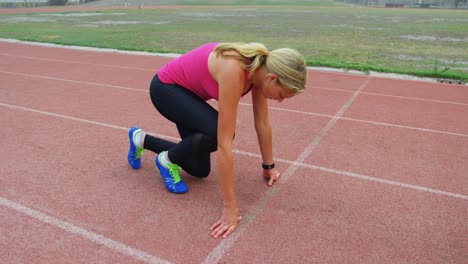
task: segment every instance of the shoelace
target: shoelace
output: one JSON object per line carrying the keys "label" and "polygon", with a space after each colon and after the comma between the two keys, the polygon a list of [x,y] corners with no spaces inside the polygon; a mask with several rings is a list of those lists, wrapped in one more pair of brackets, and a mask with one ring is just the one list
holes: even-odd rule
{"label": "shoelace", "polygon": [[177,183],[181,181],[180,175],[179,174],[179,170],[182,168],[175,164],[167,164],[167,165],[169,169],[170,173],[174,180],[174,183]]}
{"label": "shoelace", "polygon": [[135,160],[139,159],[143,153],[144,151],[144,149],[140,147],[136,147],[136,153],[134,159]]}

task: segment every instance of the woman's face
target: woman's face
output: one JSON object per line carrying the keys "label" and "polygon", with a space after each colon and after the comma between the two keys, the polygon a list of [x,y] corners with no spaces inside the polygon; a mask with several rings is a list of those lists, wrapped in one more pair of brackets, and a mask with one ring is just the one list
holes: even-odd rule
{"label": "woman's face", "polygon": [[287,90],[279,84],[277,80],[278,78],[276,74],[268,73],[265,77],[262,87],[262,91],[265,98],[278,101],[278,102],[282,102],[285,98],[289,98],[295,95],[291,92]]}

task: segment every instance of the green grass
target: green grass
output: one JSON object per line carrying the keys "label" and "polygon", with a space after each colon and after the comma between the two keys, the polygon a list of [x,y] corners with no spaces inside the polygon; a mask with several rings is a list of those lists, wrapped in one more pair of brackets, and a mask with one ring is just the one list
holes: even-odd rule
{"label": "green grass", "polygon": [[[306,58],[308,65],[407,74],[422,76],[468,80],[468,12],[452,10],[367,8],[344,6],[326,6],[327,1],[289,1],[311,5],[298,7],[281,5],[287,1],[265,1],[258,2],[280,5],[267,7],[225,6],[218,8],[207,6],[201,8],[149,9],[118,10],[86,13],[92,16],[76,16],[72,13],[0,15],[0,37],[63,44],[158,52],[168,52],[183,53],[203,43],[213,41],[226,41],[261,42],[271,49],[288,46],[299,50]],[[244,4],[249,1],[237,0],[236,4]],[[121,23],[115,26],[106,20]],[[203,1],[193,1],[193,4],[203,4]],[[134,23],[140,21],[136,24],[123,24],[123,22]],[[313,5],[321,2],[322,7]]]}
{"label": "green grass", "polygon": [[[329,6],[340,5],[340,2],[335,2],[328,0],[204,0],[206,1],[200,0],[172,0],[168,1],[165,1],[165,4],[170,5],[195,5],[193,6],[202,5],[260,5],[264,5],[293,6]],[[159,0],[158,3],[162,3]]]}

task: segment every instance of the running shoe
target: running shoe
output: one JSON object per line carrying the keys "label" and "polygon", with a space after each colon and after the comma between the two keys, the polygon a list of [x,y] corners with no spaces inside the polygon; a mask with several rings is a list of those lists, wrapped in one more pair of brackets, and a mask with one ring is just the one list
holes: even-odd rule
{"label": "running shoe", "polygon": [[[155,162],[155,163],[158,169],[168,191],[174,193],[178,194],[185,193],[188,191],[188,186],[182,181],[180,177],[179,172],[181,169],[178,165],[170,163],[167,164],[167,167],[160,163],[160,162],[157,155]],[[165,152],[163,152],[159,154],[163,154]]]}
{"label": "running shoe", "polygon": [[128,162],[133,169],[139,169],[141,165],[141,156],[144,150],[144,149],[135,145],[133,136],[135,132],[140,132],[141,130],[140,128],[136,127],[132,127],[129,131],[128,133],[129,137],[129,141],[130,147],[128,153]]}

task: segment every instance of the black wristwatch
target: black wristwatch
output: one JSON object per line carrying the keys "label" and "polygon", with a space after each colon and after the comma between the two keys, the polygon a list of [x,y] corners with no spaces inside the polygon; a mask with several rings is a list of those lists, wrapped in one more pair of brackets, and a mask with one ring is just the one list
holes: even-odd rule
{"label": "black wristwatch", "polygon": [[273,163],[268,165],[263,163],[262,164],[262,168],[265,170],[270,170],[274,168],[275,166],[275,164]]}

